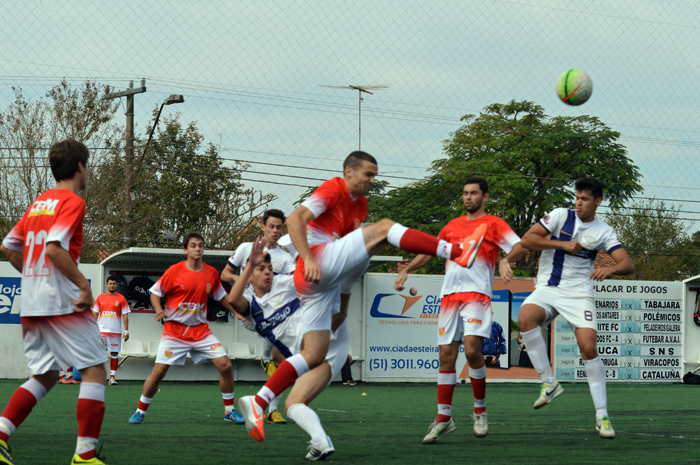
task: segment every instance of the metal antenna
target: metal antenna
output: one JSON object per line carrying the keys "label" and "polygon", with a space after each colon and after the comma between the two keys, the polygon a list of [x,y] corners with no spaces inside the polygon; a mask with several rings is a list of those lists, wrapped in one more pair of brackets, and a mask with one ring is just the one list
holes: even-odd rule
{"label": "metal antenna", "polygon": [[364,92],[373,95],[373,93],[368,90],[388,89],[391,85],[357,85],[339,86],[321,85],[321,87],[340,89],[346,89],[357,90],[359,99],[358,112],[358,150],[361,150],[361,113],[362,93]]}

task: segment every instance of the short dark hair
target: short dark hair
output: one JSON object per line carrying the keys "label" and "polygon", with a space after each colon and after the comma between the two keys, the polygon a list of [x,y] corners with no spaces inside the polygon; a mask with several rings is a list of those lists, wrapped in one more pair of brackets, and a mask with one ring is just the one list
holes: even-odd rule
{"label": "short dark hair", "polygon": [[117,282],[117,278],[113,275],[111,275],[107,277],[106,281],[107,283],[111,281],[113,281]]}
{"label": "short dark hair", "polygon": [[196,232],[189,232],[185,237],[183,241],[183,249],[187,249],[189,244],[189,241],[194,238],[197,239],[202,240],[200,241],[204,242],[203,238],[200,233]]}
{"label": "short dark hair", "polygon": [[595,199],[603,197],[603,190],[607,188],[606,183],[596,178],[584,178],[576,180],[575,185],[576,192],[590,191],[594,198]]}
{"label": "short dark hair", "polygon": [[49,151],[49,162],[53,176],[57,182],[67,179],[71,179],[77,173],[79,162],[86,168],[89,157],[89,149],[82,143],[72,139],[67,139],[52,145]]}
{"label": "short dark hair", "polygon": [[270,209],[265,212],[262,219],[264,225],[266,226],[267,220],[271,217],[277,218],[281,220],[284,225],[286,218],[284,214],[281,210],[275,209]]}
{"label": "short dark hair", "polygon": [[343,172],[348,166],[354,170],[358,169],[361,165],[363,161],[367,161],[376,165],[378,165],[377,160],[371,155],[365,152],[361,151],[354,151],[348,155],[343,164]]}
{"label": "short dark hair", "polygon": [[488,189],[488,185],[487,181],[481,178],[477,177],[469,177],[464,183],[464,187],[468,184],[478,184],[480,189],[483,195],[489,192]]}

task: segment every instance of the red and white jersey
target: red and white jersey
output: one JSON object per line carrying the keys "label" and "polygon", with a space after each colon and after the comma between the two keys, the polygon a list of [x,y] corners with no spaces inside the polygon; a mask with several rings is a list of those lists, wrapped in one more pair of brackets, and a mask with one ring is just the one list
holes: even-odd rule
{"label": "red and white jersey", "polygon": [[359,228],[368,215],[367,200],[365,196],[352,197],[343,178],[335,177],[325,182],[315,190],[311,196],[301,204],[314,214],[315,218],[307,224],[308,245],[312,246],[336,240]]}
{"label": "red and white jersey", "polygon": [[485,215],[477,219],[469,221],[466,216],[453,219],[443,228],[438,237],[456,245],[461,239],[470,235],[482,224],[488,224],[488,229],[485,237],[477,253],[477,258],[472,267],[468,269],[460,266],[451,260],[447,260],[445,278],[440,296],[464,292],[475,292],[491,296],[495,270],[498,260],[499,249],[508,254],[520,239],[505,221],[493,215]]}
{"label": "red and white jersey", "polygon": [[[182,334],[180,326],[184,325],[189,327],[199,325],[206,324],[207,301],[210,294],[217,302],[225,297],[226,293],[221,283],[218,272],[211,266],[203,262],[203,268],[196,272],[187,268],[185,260],[170,267],[150,289],[151,293],[160,297],[167,296],[164,309],[167,314],[164,332],[179,338]],[[199,335],[203,336],[209,333],[207,324],[205,333]],[[177,323],[171,326],[167,323]]]}
{"label": "red and white jersey", "polygon": [[21,317],[62,315],[73,313],[73,301],[79,298],[79,288],[59,271],[45,254],[46,243],[58,241],[61,247],[68,251],[75,264],[79,264],[83,237],[83,221],[85,214],[85,203],[81,197],[67,189],[50,189],[37,197],[21,219],[4,239],[3,243],[8,249],[23,253],[22,282],[22,295],[20,313]]}
{"label": "red and white jersey", "polygon": [[115,294],[104,293],[98,296],[93,307],[93,312],[99,314],[97,322],[100,332],[104,334],[116,334],[121,335],[121,319],[124,314],[130,313],[130,308],[127,301],[123,295],[115,292]]}

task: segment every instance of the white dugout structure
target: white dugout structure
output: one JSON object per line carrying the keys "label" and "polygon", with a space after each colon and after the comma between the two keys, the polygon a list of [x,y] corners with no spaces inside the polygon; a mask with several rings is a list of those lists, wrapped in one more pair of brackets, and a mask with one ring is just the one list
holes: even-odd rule
{"label": "white dugout structure", "polygon": [[[700,328],[693,321],[700,284],[700,275],[681,282],[620,281],[611,280],[596,284],[599,352],[609,381],[662,383],[680,382],[684,373],[700,369]],[[442,276],[410,275],[405,290],[397,293],[393,288],[395,274],[369,272],[354,285],[349,312],[350,350],[354,360],[353,377],[358,380],[388,382],[435,382],[438,369],[437,322]],[[0,379],[20,379],[29,377],[24,358],[19,311],[21,297],[20,274],[7,262],[0,262],[0,352],[3,356],[0,366]],[[155,281],[171,265],[185,259],[180,249],[129,248],[113,254],[100,264],[81,264],[80,269],[90,281],[94,297],[105,292],[105,279],[110,273],[119,272],[129,280],[144,273]],[[135,308],[129,316],[130,342],[123,344],[118,378],[124,380],[144,380],[151,371],[162,328],[151,309]],[[235,380],[262,381],[266,378],[260,367],[262,340],[255,334],[243,328],[234,317],[229,317],[229,322],[213,321],[208,324],[227,350],[233,362]],[[517,320],[517,301],[508,290],[494,292],[492,298],[495,321],[502,326],[508,354],[501,357],[501,368],[490,368],[488,376],[493,381],[537,381],[534,370],[517,366],[517,332],[510,331],[510,319]],[[585,381],[585,371],[571,329],[559,318],[551,325],[550,352],[555,376],[562,381]],[[171,367],[167,380],[193,381],[217,379],[217,370],[208,363],[195,365],[188,359],[184,367]],[[232,252],[226,251],[205,251],[204,261],[221,271]],[[374,257],[373,266],[401,260],[397,257]],[[463,372],[466,360],[460,355],[458,363],[458,376]]]}

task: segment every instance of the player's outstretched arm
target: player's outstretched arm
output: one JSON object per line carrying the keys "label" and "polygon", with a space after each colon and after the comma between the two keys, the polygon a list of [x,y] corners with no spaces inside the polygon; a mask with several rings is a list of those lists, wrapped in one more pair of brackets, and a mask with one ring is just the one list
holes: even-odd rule
{"label": "player's outstretched arm", "polygon": [[578,254],[582,249],[582,245],[576,241],[562,241],[552,240],[548,239],[549,233],[540,223],[533,225],[522,238],[521,242],[522,246],[529,250],[538,251],[554,249],[561,249],[572,254]]}
{"label": "player's outstretched arm", "polygon": [[235,282],[225,299],[231,308],[237,318],[242,319],[241,315],[247,315],[249,312],[249,304],[247,300],[243,295],[246,288],[253,274],[254,268],[264,261],[265,254],[264,245],[258,238],[252,244],[247,266],[244,267],[242,273]]}
{"label": "player's outstretched arm", "polygon": [[611,257],[615,260],[616,265],[610,267],[600,268],[595,270],[591,273],[590,278],[597,281],[601,281],[614,274],[619,275],[628,275],[634,272],[634,266],[630,258],[624,249],[618,248],[611,253]]}
{"label": "player's outstretched arm", "polygon": [[79,288],[79,295],[78,300],[72,301],[74,311],[79,313],[91,309],[94,303],[89,282],[80,271],[67,250],[62,248],[58,241],[52,241],[46,244],[45,253],[57,269],[73,283]]}
{"label": "player's outstretched arm", "polygon": [[8,249],[4,244],[0,244],[0,250],[8,259],[11,265],[18,271],[22,274],[23,258],[23,252],[16,251]]}
{"label": "player's outstretched arm", "polygon": [[227,263],[224,269],[221,273],[220,278],[222,282],[234,282],[239,277],[234,273],[234,269],[231,265]]}
{"label": "player's outstretched arm", "polygon": [[423,267],[435,257],[431,255],[419,254],[405,267],[399,272],[394,284],[395,290],[401,291],[405,288],[403,286],[407,278],[408,274],[414,271]]}
{"label": "player's outstretched arm", "polygon": [[288,229],[289,235],[295,248],[304,262],[305,272],[304,281],[318,283],[321,278],[321,271],[315,260],[308,244],[307,233],[307,223],[311,221],[315,218],[314,214],[304,206],[302,205],[296,208],[289,217],[286,222]]}

